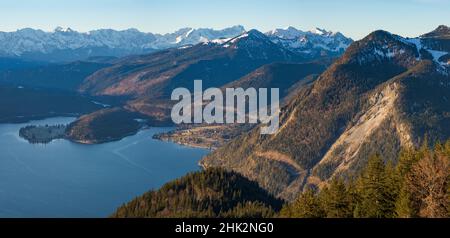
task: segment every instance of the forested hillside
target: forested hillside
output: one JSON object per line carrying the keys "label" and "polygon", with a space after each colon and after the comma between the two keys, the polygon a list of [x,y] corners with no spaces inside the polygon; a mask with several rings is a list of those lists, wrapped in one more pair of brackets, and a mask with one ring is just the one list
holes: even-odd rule
{"label": "forested hillside", "polygon": [[150,191],[119,208],[112,216],[116,218],[135,217],[180,217],[248,217],[271,217],[281,208],[282,202],[270,195],[264,190],[259,187],[257,183],[253,182],[234,172],[229,172],[219,169],[210,169],[203,171],[190,174],[167,184],[157,191]]}
{"label": "forested hillside", "polygon": [[450,140],[444,144],[438,143],[432,148],[428,147],[426,139],[424,143],[419,149],[404,149],[399,155],[397,164],[385,162],[383,158],[374,154],[360,173],[346,179],[333,179],[330,183],[319,190],[312,188],[307,189],[302,193],[292,203],[285,203],[280,212],[281,200],[276,199],[259,187],[257,183],[250,181],[235,172],[227,172],[221,169],[208,169],[204,171],[191,174],[164,185],[160,190],[148,192],[121,207],[111,216],[115,218],[136,217],[174,217],[178,218],[193,217],[235,217],[239,218],[258,217],[305,218],[414,218],[418,217],[435,218],[450,217]]}
{"label": "forested hillside", "polygon": [[385,163],[379,155],[371,157],[367,165],[359,176],[347,180],[335,179],[328,185],[318,192],[309,189],[303,193],[292,203],[285,206],[280,213],[281,217],[309,218],[314,217],[343,218],[349,217],[362,218],[411,218],[418,217],[435,218],[450,217],[450,141],[444,144],[437,143],[434,149],[427,148],[426,143],[419,149],[402,150],[397,164]]}
{"label": "forested hillside", "polygon": [[396,162],[399,151],[404,147],[412,148],[422,143],[421,139],[427,136],[433,141],[444,141],[450,138],[450,104],[448,100],[450,89],[450,69],[445,57],[450,55],[446,47],[449,42],[447,35],[438,28],[435,32],[435,37],[406,38],[383,31],[375,31],[363,39],[352,44],[341,58],[336,61],[309,86],[300,90],[289,104],[281,110],[280,121],[280,128],[275,134],[262,136],[258,127],[236,138],[203,159],[201,163],[204,168],[221,167],[236,171],[253,180],[272,193],[287,200],[292,200],[309,186],[320,188],[335,178],[345,177],[360,172],[366,165],[371,154],[380,154],[384,161]]}

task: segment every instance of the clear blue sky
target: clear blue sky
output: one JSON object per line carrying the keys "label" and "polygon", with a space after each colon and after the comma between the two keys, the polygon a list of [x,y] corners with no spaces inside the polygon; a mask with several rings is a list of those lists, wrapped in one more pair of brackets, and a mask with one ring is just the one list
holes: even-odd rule
{"label": "clear blue sky", "polygon": [[68,27],[81,31],[103,28],[121,29],[134,28],[147,32],[164,33],[171,32],[179,28],[188,26],[196,28],[200,27],[221,28],[238,24],[243,25],[248,29],[254,28],[264,31],[279,27],[293,26],[303,30],[309,30],[316,26],[335,31],[339,31],[355,39],[360,39],[375,29],[384,29],[405,36],[416,36],[429,31],[441,24],[450,25],[450,0],[309,0],[229,0],[225,1],[211,0],[69,0],[0,0],[0,31],[14,31],[20,28],[30,27],[51,31],[57,26]]}

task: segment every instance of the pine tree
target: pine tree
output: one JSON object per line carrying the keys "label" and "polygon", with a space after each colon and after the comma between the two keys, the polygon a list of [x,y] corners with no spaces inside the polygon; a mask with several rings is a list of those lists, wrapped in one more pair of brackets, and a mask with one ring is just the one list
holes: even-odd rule
{"label": "pine tree", "polygon": [[389,217],[396,217],[395,208],[396,210],[396,201],[397,201],[402,188],[402,179],[400,175],[397,173],[396,165],[395,167],[391,162],[387,162],[389,163],[385,166],[385,173],[386,183],[384,191],[385,191],[385,195],[386,205],[390,206],[385,208],[390,213]]}
{"label": "pine tree", "polygon": [[409,172],[410,171],[412,166],[423,157],[422,153],[423,154],[427,153],[425,148],[423,146],[420,152],[412,148],[404,149],[401,151],[399,157],[396,169],[397,170],[396,172],[399,177],[403,179]]}
{"label": "pine tree", "polygon": [[403,186],[400,191],[400,193],[396,201],[395,208],[396,217],[401,218],[412,218],[416,216],[417,212],[416,212],[412,203],[411,195],[406,186]]}
{"label": "pine tree", "polygon": [[379,218],[394,217],[395,201],[392,196],[392,192],[390,189],[385,167],[383,160],[378,156],[374,156],[370,158],[366,168],[362,174],[358,181],[357,188],[360,198],[356,208],[355,215],[356,217]]}
{"label": "pine tree", "polygon": [[290,218],[321,218],[325,216],[325,213],[318,198],[315,193],[311,190],[307,190],[307,191],[301,194],[298,199],[291,204],[288,205],[283,208],[280,214],[281,217]]}
{"label": "pine tree", "polygon": [[399,193],[396,200],[395,205],[395,213],[396,217],[403,218],[411,218],[417,216],[417,211],[416,207],[412,198],[411,192],[407,189],[405,180],[407,175],[409,174],[413,165],[417,163],[425,153],[428,153],[427,141],[425,140],[424,144],[421,146],[420,151],[413,148],[408,148],[401,151],[399,156],[398,163],[395,170],[395,175],[397,178]]}
{"label": "pine tree", "polygon": [[326,187],[321,191],[320,196],[320,200],[326,214],[326,217],[331,218],[349,218],[353,216],[353,211],[351,202],[351,198],[346,186],[343,180],[339,179],[334,179],[330,184],[330,185]]}

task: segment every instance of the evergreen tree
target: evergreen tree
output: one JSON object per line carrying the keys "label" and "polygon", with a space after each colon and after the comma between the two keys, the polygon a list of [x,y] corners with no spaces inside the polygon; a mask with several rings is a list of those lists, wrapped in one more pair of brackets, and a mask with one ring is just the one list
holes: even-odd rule
{"label": "evergreen tree", "polygon": [[405,149],[401,151],[399,157],[396,169],[397,170],[396,172],[399,177],[403,179],[408,174],[411,169],[412,166],[423,157],[422,153],[423,154],[427,153],[425,148],[423,147],[422,147],[420,152],[412,148]]}
{"label": "evergreen tree", "polygon": [[230,218],[269,218],[274,216],[275,215],[273,209],[259,202],[247,202],[244,204],[240,203],[235,207],[231,210],[224,212],[219,215],[219,217]]}
{"label": "evergreen tree", "polygon": [[385,173],[386,183],[384,191],[385,192],[384,196],[385,196],[386,205],[388,205],[388,207],[386,207],[386,211],[388,211],[390,215],[387,217],[396,217],[396,211],[395,213],[396,205],[396,201],[397,201],[402,188],[402,178],[397,172],[396,166],[393,165],[392,162],[388,162],[388,163],[385,167]]}
{"label": "evergreen tree", "polygon": [[313,191],[309,189],[305,192],[301,194],[297,200],[291,204],[284,207],[280,213],[281,217],[290,218],[321,218],[325,216],[325,213],[317,196]]}
{"label": "evergreen tree", "polygon": [[378,156],[374,156],[370,158],[366,168],[362,174],[358,181],[357,188],[360,197],[360,201],[357,205],[355,213],[355,217],[379,218],[394,217],[395,200],[392,196],[392,192],[390,189],[385,167],[383,160]]}
{"label": "evergreen tree", "polygon": [[396,200],[395,205],[395,213],[396,217],[403,218],[411,218],[417,216],[417,211],[416,207],[412,198],[411,192],[407,189],[405,180],[407,175],[409,174],[413,165],[418,162],[425,153],[428,153],[428,147],[425,143],[421,146],[420,150],[416,150],[412,148],[408,148],[401,151],[396,169],[395,174],[398,180],[399,193]]}
{"label": "evergreen tree", "polygon": [[166,184],[156,191],[150,191],[122,206],[111,217],[145,217],[156,218],[160,217],[167,218],[207,218],[223,216],[232,217],[267,217],[272,215],[281,208],[282,204],[281,200],[275,198],[264,190],[256,183],[236,173],[216,168],[209,169],[189,174],[181,178]]}
{"label": "evergreen tree", "polygon": [[353,210],[351,202],[351,198],[346,186],[343,180],[339,179],[334,179],[331,184],[323,189],[320,194],[320,200],[327,218],[348,218],[353,216]]}
{"label": "evergreen tree", "polygon": [[417,210],[416,212],[412,203],[411,195],[410,191],[405,187],[407,186],[402,186],[398,197],[396,201],[395,207],[395,211],[396,217],[401,218],[412,218],[416,216],[417,212]]}

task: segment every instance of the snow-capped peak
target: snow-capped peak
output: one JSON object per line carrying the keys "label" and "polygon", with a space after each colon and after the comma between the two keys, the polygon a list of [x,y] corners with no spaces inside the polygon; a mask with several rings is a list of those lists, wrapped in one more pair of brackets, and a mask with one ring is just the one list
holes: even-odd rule
{"label": "snow-capped peak", "polygon": [[55,34],[57,32],[62,32],[67,33],[74,32],[76,32],[69,27],[65,28],[64,28],[59,26],[54,29]]}
{"label": "snow-capped peak", "polygon": [[208,28],[201,28],[197,29],[189,28],[183,28],[176,32],[163,35],[158,35],[157,40],[149,44],[148,47],[156,49],[167,48],[184,45],[194,45],[200,43],[207,43],[219,39],[228,38],[232,38],[242,34],[246,30],[241,26],[235,26],[220,30],[216,30]]}
{"label": "snow-capped peak", "polygon": [[[196,29],[192,28],[183,28],[173,33],[163,34],[154,34],[141,32],[133,28],[119,31],[110,29],[93,30],[86,33],[78,32],[70,28],[56,27],[52,32],[46,32],[29,28],[18,30],[14,32],[0,32],[0,56],[21,56],[25,54],[31,55],[42,54],[47,55],[55,53],[55,57],[59,57],[56,51],[63,50],[81,50],[89,54],[97,48],[104,55],[121,56],[129,54],[140,54],[156,50],[176,47],[180,47],[184,45],[194,45],[200,43],[223,38],[233,38],[245,32],[244,28],[240,25],[220,30],[205,28]],[[71,55],[70,59],[77,56],[77,54],[66,52]]]}
{"label": "snow-capped peak", "polygon": [[333,32],[325,30],[326,29],[322,29],[320,28],[316,27],[312,30],[309,31],[314,34],[326,36],[329,36],[333,35]]}
{"label": "snow-capped peak", "polygon": [[335,33],[320,28],[316,28],[310,31],[303,31],[298,29],[294,27],[289,27],[282,29],[277,29],[267,32],[266,35],[270,37],[273,42],[281,45],[293,51],[313,56],[322,55],[325,51],[332,55],[336,55],[341,53],[352,43],[352,39],[346,37],[339,32]]}
{"label": "snow-capped peak", "polygon": [[255,29],[250,30],[230,40],[228,43],[235,44],[241,44],[250,45],[256,43],[254,42],[258,42],[258,44],[265,43],[267,43],[272,44],[272,43],[268,37],[263,33]]}
{"label": "snow-capped peak", "polygon": [[284,39],[290,39],[297,38],[305,34],[304,32],[295,28],[290,26],[282,29],[278,28],[279,29],[275,29],[266,33],[266,35],[271,36],[275,36]]}
{"label": "snow-capped peak", "polygon": [[[48,32],[27,28],[11,32],[0,32],[0,56],[17,56],[30,55],[38,58],[47,57],[58,61],[63,50],[69,60],[76,60],[83,57],[97,56],[99,53],[103,56],[121,56],[133,54],[141,54],[167,48],[177,48],[187,45],[195,45],[200,43],[211,44],[233,44],[237,41],[242,41],[246,39],[244,44],[278,44],[289,50],[313,56],[322,55],[324,51],[339,54],[345,50],[352,41],[341,34],[335,34],[318,28],[317,33],[300,30],[292,26],[273,30],[264,34],[256,30],[245,31],[244,26],[237,25],[220,30],[208,28],[182,28],[172,33],[162,34],[145,33],[133,28],[125,30],[102,29],[89,31],[85,33],[76,31],[70,28],[57,27],[54,31]],[[72,51],[81,51],[76,53]]]}

